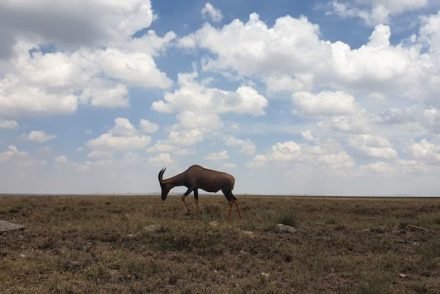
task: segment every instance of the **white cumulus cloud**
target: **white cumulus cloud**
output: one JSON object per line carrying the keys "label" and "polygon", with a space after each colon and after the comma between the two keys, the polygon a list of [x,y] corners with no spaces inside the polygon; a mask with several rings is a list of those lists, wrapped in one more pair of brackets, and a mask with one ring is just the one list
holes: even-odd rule
{"label": "white cumulus cloud", "polygon": [[49,0],[21,0],[17,1],[1,1],[0,6],[0,28],[0,39],[9,41],[2,44],[3,55],[7,55],[16,38],[26,38],[30,36],[38,40],[42,40],[59,45],[64,49],[75,49],[81,47],[104,46],[129,40],[136,31],[150,26],[153,20],[153,12],[150,0],[104,1],[98,0],[58,1],[54,2]]}
{"label": "white cumulus cloud", "polygon": [[371,157],[377,158],[392,159],[397,158],[397,153],[390,143],[387,138],[373,135],[363,134],[361,135],[355,135],[350,138],[350,145],[359,151]]}
{"label": "white cumulus cloud", "polygon": [[207,112],[216,113],[223,113],[232,112],[255,115],[264,115],[264,109],[268,104],[267,99],[250,86],[239,86],[235,92],[222,90],[217,88],[211,88],[199,83],[194,79],[198,78],[196,73],[179,74],[178,81],[180,88],[173,92],[165,94],[164,100],[155,101],[152,106],[154,110],[162,112],[175,112],[190,111],[203,113]]}
{"label": "white cumulus cloud", "polygon": [[423,139],[417,143],[413,143],[413,144],[409,146],[409,150],[413,157],[419,160],[425,161],[425,162],[430,164],[435,163],[440,163],[440,146],[428,141],[427,139]]}
{"label": "white cumulus cloud", "polygon": [[324,91],[317,94],[314,94],[306,92],[298,92],[293,95],[293,100],[294,104],[300,113],[308,115],[347,115],[351,114],[355,112],[355,98],[352,96],[342,92],[341,91],[333,92]]}
{"label": "white cumulus cloud", "polygon": [[43,131],[39,130],[35,130],[30,132],[29,133],[24,135],[24,136],[27,140],[39,143],[43,143],[54,139],[55,137],[56,139],[56,135],[49,134]]}
{"label": "white cumulus cloud", "polygon": [[159,128],[159,125],[149,121],[150,120],[145,119],[141,119],[139,125],[140,129],[146,133],[152,133],[156,132]]}
{"label": "white cumulus cloud", "polygon": [[[222,74],[256,79],[264,83],[270,91],[318,92],[327,91],[333,92],[342,91],[348,95],[352,92],[368,93],[375,92],[412,97],[416,95],[421,98],[432,97],[420,89],[420,84],[425,84],[428,89],[436,89],[429,73],[433,71],[431,64],[436,61],[428,59],[421,53],[419,43],[412,46],[394,45],[390,43],[391,31],[388,25],[377,25],[371,33],[369,41],[357,48],[353,48],[348,44],[341,41],[332,42],[322,39],[318,25],[312,23],[305,17],[296,18],[289,16],[279,17],[271,27],[261,20],[258,14],[252,13],[246,23],[237,19],[219,28],[206,24],[199,30],[180,39],[179,46],[183,48],[200,48],[208,50],[211,54],[203,59],[203,70],[212,71]],[[434,44],[432,30],[427,28],[425,34],[430,44]],[[432,17],[425,21],[427,27],[435,27],[435,25],[429,25],[432,21]]]}
{"label": "white cumulus cloud", "polygon": [[301,146],[296,143],[292,141],[287,141],[285,142],[279,142],[272,146],[271,151],[269,155],[269,158],[274,160],[277,161],[289,161],[295,159],[299,157],[301,153]]}
{"label": "white cumulus cloud", "polygon": [[222,150],[224,151],[214,152],[209,154],[204,157],[204,159],[212,161],[224,161],[228,159],[229,159],[229,155],[227,150]]}
{"label": "white cumulus cloud", "polygon": [[[55,3],[46,0],[26,1],[27,0],[1,2],[0,6],[0,40],[7,40],[0,50],[0,59],[6,66],[0,70],[0,115],[10,117],[19,117],[35,115],[69,114],[76,111],[79,103],[88,104],[98,107],[129,107],[129,87],[137,87],[165,89],[173,83],[165,73],[159,70],[154,59],[176,36],[171,31],[160,38],[152,31],[133,39],[133,34],[150,26],[153,19],[153,13],[150,1],[132,0],[122,2],[93,0],[89,1],[80,0],[72,4],[66,0]],[[52,7],[49,12],[45,5]]]}
{"label": "white cumulus cloud", "polygon": [[208,18],[209,19],[213,22],[219,22],[222,20],[223,16],[220,10],[214,7],[211,3],[207,2],[203,8],[202,7],[201,13],[204,18]]}
{"label": "white cumulus cloud", "polygon": [[0,119],[0,129],[16,129],[19,125],[17,121],[13,120]]}
{"label": "white cumulus cloud", "polygon": [[149,162],[157,166],[165,166],[173,164],[174,161],[169,153],[160,153],[155,156],[151,157],[149,160]]}
{"label": "white cumulus cloud", "polygon": [[98,137],[87,142],[87,147],[92,151],[88,155],[92,157],[109,156],[114,152],[119,151],[128,151],[145,149],[152,139],[150,137],[143,134],[136,128],[132,125],[128,119],[119,117],[114,120],[114,124],[113,128]]}
{"label": "white cumulus cloud", "polygon": [[243,139],[237,138],[233,136],[227,136],[223,140],[227,147],[228,146],[238,148],[238,150],[242,153],[249,155],[251,155],[255,154],[256,150],[256,145],[249,139]]}
{"label": "white cumulus cloud", "polygon": [[79,102],[75,96],[70,94],[58,95],[48,93],[38,87],[26,85],[15,76],[11,75],[8,75],[0,80],[0,114],[12,117],[17,117],[32,114],[42,114],[46,115],[55,113],[60,114],[68,114],[76,111]]}
{"label": "white cumulus cloud", "polygon": [[0,153],[0,162],[6,162],[13,159],[13,158],[22,157],[20,158],[27,156],[27,152],[19,151],[17,147],[14,145],[9,145],[5,151],[1,152]]}
{"label": "white cumulus cloud", "polygon": [[332,0],[329,13],[335,14],[341,17],[354,17],[362,19],[367,25],[373,25],[377,24],[388,23],[391,16],[419,9],[426,6],[428,4],[428,0],[388,0],[348,1],[342,1]]}
{"label": "white cumulus cloud", "polygon": [[248,114],[254,116],[260,116],[265,114],[264,110],[268,104],[267,99],[250,86],[239,86],[236,91],[228,91],[213,87],[210,87],[203,82],[196,81],[197,73],[186,73],[184,74],[179,74],[178,79],[179,88],[172,92],[166,93],[163,99],[153,102],[152,109],[159,112],[170,113],[176,113],[177,123],[169,130],[168,139],[172,144],[185,145],[192,145],[201,142],[207,134],[219,129],[223,124],[221,115],[228,113]]}
{"label": "white cumulus cloud", "polygon": [[262,167],[269,163],[277,162],[284,163],[295,160],[299,159],[302,154],[302,149],[300,145],[292,141],[287,141],[283,142],[278,142],[272,146],[270,150],[264,154],[259,154],[255,155],[252,161],[246,165],[249,167]]}
{"label": "white cumulus cloud", "polygon": [[394,172],[394,170],[392,166],[388,163],[380,161],[379,162],[375,162],[371,163],[361,166],[361,169],[375,173],[384,174],[389,174]]}

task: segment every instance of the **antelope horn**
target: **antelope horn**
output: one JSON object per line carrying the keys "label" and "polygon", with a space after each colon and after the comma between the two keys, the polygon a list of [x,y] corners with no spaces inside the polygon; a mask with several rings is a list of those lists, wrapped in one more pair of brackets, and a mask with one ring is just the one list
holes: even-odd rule
{"label": "antelope horn", "polygon": [[161,184],[163,181],[163,175],[166,169],[166,167],[165,167],[161,169],[158,175],[158,179]]}

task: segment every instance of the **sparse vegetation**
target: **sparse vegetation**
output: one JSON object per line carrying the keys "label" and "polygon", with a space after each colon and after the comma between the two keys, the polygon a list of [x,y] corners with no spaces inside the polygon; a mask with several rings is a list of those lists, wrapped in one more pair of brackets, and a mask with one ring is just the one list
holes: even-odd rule
{"label": "sparse vegetation", "polygon": [[295,227],[297,224],[297,219],[293,212],[288,210],[286,210],[279,212],[275,211],[276,219],[276,223],[279,224],[287,225]]}
{"label": "sparse vegetation", "polygon": [[[229,224],[226,219],[227,205],[222,197],[201,197],[200,203],[202,215],[187,215],[179,197],[173,197],[164,203],[157,197],[0,197],[0,218],[26,225],[26,230],[0,234],[0,282],[2,293],[93,292],[118,292],[243,293],[252,292],[345,293],[434,293],[440,289],[440,199],[357,199],[274,197],[239,197],[244,219],[233,218]],[[278,233],[271,229],[276,222],[293,226],[298,230],[294,234]],[[155,224],[160,225],[159,229],[149,231],[145,228]],[[219,225],[209,225],[214,219]]]}

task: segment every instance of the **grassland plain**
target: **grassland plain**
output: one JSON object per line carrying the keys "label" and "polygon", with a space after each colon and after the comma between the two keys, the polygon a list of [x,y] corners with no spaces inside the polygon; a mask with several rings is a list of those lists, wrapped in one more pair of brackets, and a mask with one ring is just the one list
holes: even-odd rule
{"label": "grassland plain", "polygon": [[[129,197],[125,196],[99,197],[28,197],[8,196],[0,197],[0,219],[25,224],[26,230],[0,234],[0,292],[5,293],[112,293],[144,293],[148,292],[183,293],[411,293],[440,293],[440,200],[423,198],[393,199],[364,198],[266,197],[240,196],[239,200],[244,217],[240,221],[234,214],[231,222],[226,221],[227,205],[222,196],[207,197],[202,195],[199,202],[204,214],[186,216],[179,197],[171,197],[164,203],[157,197]],[[291,224],[298,229],[296,233],[281,233],[274,230],[277,223]],[[149,232],[144,227],[157,223],[160,228]],[[213,227],[211,221],[217,221],[218,225]]]}

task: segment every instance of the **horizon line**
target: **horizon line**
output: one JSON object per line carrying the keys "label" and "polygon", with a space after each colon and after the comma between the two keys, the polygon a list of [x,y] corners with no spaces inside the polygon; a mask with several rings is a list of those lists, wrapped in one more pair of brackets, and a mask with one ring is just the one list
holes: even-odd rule
{"label": "horizon line", "polygon": [[[238,193],[234,195],[240,196],[271,197],[307,197],[338,198],[440,198],[440,195],[427,195],[405,194],[355,194],[351,195],[345,194],[282,194],[276,193],[272,194],[248,193]],[[48,196],[48,197],[79,196],[85,197],[102,196],[160,196],[160,192],[147,192],[143,193],[137,192],[117,192],[113,193],[109,192],[101,193],[34,193],[17,192],[11,193],[4,193],[0,192],[0,197],[14,196],[21,197],[30,196],[41,197]],[[200,196],[210,197],[221,196],[221,194],[211,193],[199,193]],[[170,193],[169,196],[180,196],[182,193]]]}

